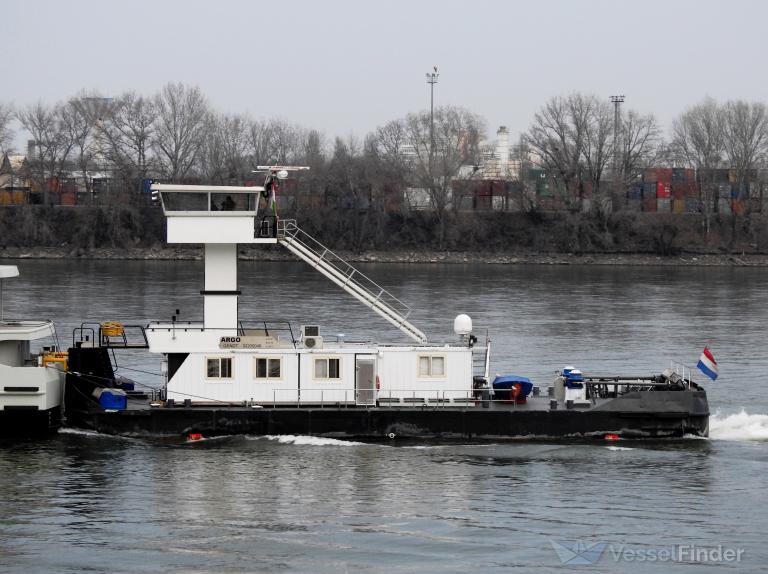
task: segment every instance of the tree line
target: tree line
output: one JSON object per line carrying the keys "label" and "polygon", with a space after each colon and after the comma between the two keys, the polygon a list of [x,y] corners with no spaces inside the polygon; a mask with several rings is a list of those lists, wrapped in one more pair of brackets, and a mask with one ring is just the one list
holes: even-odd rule
{"label": "tree line", "polygon": [[[247,115],[218,113],[198,87],[169,83],[153,96],[127,92],[112,99],[84,93],[55,104],[37,103],[17,108],[0,102],[0,150],[9,151],[21,129],[34,141],[34,153],[28,159],[30,176],[47,196],[46,179],[76,172],[86,190],[92,191],[90,173],[107,171],[111,180],[109,201],[132,202],[140,196],[141,182],[147,178],[190,183],[237,184],[256,178],[252,172],[258,165],[299,164],[312,168],[298,181],[292,209],[328,236],[343,237],[344,243],[358,250],[371,245],[384,248],[390,243],[427,244],[440,248],[457,248],[467,235],[457,232],[464,196],[473,194],[472,186],[456,184],[480,179],[488,151],[484,147],[486,124],[482,116],[461,107],[437,107],[433,122],[429,112],[415,112],[391,121],[360,137],[330,138],[324,133],[278,118],[253,119]],[[564,191],[572,221],[589,196],[589,213],[578,216],[609,232],[609,219],[619,217],[627,189],[646,167],[665,165],[695,168],[700,175],[702,193],[713,194],[714,180],[707,186],[707,174],[722,166],[735,169],[739,180],[746,180],[768,162],[768,114],[762,102],[729,101],[722,103],[707,98],[681,113],[674,121],[667,137],[653,114],[623,109],[616,123],[613,105],[596,95],[578,93],[550,98],[537,112],[515,147],[520,210],[533,221],[543,220],[525,170],[536,166],[553,175]],[[431,207],[425,212],[409,210],[407,189],[421,189]],[[709,234],[714,214],[705,208],[700,218]],[[407,219],[412,223],[407,230],[401,223]]]}

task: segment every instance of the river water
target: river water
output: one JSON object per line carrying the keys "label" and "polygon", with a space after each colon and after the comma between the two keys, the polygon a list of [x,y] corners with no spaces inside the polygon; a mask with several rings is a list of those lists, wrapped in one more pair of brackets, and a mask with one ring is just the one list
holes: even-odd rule
{"label": "river water", "polygon": [[[452,318],[462,311],[472,316],[477,332],[492,336],[492,372],[523,374],[546,386],[565,363],[589,373],[658,373],[674,360],[693,366],[706,343],[719,361],[721,376],[714,384],[693,373],[707,388],[713,413],[710,438],[609,444],[545,441],[496,444],[361,444],[299,436],[214,438],[194,443],[115,438],[68,430],[46,440],[0,442],[0,572],[339,572],[343,571],[402,572],[520,571],[525,572],[694,572],[706,565],[709,571],[764,572],[768,561],[768,402],[764,383],[768,367],[768,269],[461,265],[386,265],[364,265],[361,269],[413,306],[413,321],[435,341],[452,340]],[[82,321],[168,319],[179,308],[181,321],[201,318],[202,263],[196,262],[97,262],[21,261],[22,277],[6,282],[6,316],[55,319],[63,343]],[[326,334],[344,333],[348,339],[403,340],[398,332],[304,265],[285,263],[240,263],[241,319],[284,318],[297,325],[316,322]],[[119,357],[125,375],[158,386],[159,360],[134,350]],[[580,559],[591,563],[581,566],[571,553],[597,545]]]}

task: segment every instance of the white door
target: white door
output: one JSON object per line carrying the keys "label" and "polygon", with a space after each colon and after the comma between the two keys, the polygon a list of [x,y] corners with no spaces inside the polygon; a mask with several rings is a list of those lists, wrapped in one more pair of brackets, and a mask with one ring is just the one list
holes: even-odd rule
{"label": "white door", "polygon": [[376,401],[376,390],[375,355],[355,355],[355,396],[357,405],[375,405]]}

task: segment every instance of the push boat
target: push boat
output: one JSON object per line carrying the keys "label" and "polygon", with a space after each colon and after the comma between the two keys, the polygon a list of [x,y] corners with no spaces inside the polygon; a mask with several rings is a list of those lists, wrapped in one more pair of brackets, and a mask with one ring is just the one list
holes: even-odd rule
{"label": "push boat", "polygon": [[[66,382],[66,424],[115,435],[195,437],[234,434],[276,435],[295,434],[367,440],[413,438],[494,440],[521,437],[667,437],[708,434],[709,411],[706,393],[681,369],[667,369],[662,374],[642,376],[587,375],[572,367],[563,368],[550,386],[540,388],[524,377],[490,377],[491,339],[477,340],[470,317],[459,314],[453,323],[457,341],[434,344],[411,321],[411,308],[298,227],[296,220],[259,214],[260,194],[274,202],[275,188],[291,168],[271,165],[264,187],[152,184],[167,219],[167,243],[204,245],[203,321],[180,322],[178,310],[170,321],[154,321],[147,325],[95,324],[76,328],[68,355]],[[249,323],[240,319],[238,303],[237,245],[281,245],[409,337],[409,343],[383,344],[328,336],[318,324],[295,327],[286,322],[265,321]],[[163,387],[140,391],[133,382],[115,375],[115,351],[143,348],[162,356]]]}
{"label": "push boat", "polygon": [[62,424],[62,404],[66,367],[66,354],[59,350],[55,327],[51,320],[8,319],[3,316],[3,283],[7,279],[19,276],[18,266],[12,265],[0,265],[0,436],[13,436],[44,433],[57,430]]}

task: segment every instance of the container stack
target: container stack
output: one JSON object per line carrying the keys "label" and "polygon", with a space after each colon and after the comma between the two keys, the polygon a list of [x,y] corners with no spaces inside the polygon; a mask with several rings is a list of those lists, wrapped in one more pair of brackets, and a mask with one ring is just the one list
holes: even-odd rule
{"label": "container stack", "polygon": [[673,168],[671,171],[671,181],[672,211],[677,214],[688,213],[694,213],[699,211],[699,197],[700,195],[695,175],[695,170],[683,168]]}
{"label": "container stack", "polygon": [[655,212],[657,211],[669,213],[670,209],[670,187],[672,170],[668,168],[648,168],[644,171],[643,178],[643,211]]}
{"label": "container stack", "polygon": [[642,211],[642,204],[644,185],[641,181],[630,185],[627,192],[627,206],[630,211]]}

